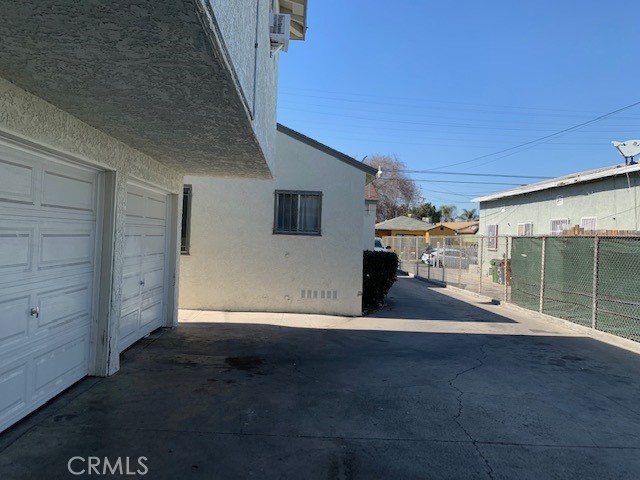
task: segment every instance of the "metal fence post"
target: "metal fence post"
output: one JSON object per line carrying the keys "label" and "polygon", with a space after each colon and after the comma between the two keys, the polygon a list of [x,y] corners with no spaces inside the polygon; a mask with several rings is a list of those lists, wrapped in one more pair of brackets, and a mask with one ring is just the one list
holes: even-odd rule
{"label": "metal fence post", "polygon": [[482,293],[483,268],[483,258],[484,238],[482,237],[480,238],[479,249],[479,256],[478,254],[479,262],[479,274],[478,293]]}
{"label": "metal fence post", "polygon": [[459,254],[458,271],[458,286],[460,289],[461,285],[461,281],[462,261],[462,240],[459,236],[458,245]]}
{"label": "metal fence post", "polygon": [[544,298],[544,290],[545,268],[546,246],[547,237],[543,237],[542,240],[541,265],[540,283],[539,298],[539,311],[541,314],[543,310]]}
{"label": "metal fence post", "polygon": [[593,270],[592,300],[592,328],[595,329],[597,328],[597,319],[598,303],[597,299],[598,295],[598,272],[599,250],[600,238],[596,235],[594,238],[594,247]]}
{"label": "metal fence post", "polygon": [[504,299],[505,303],[507,302],[508,298],[508,294],[507,267],[508,254],[509,242],[509,236],[505,237],[505,249],[503,265],[503,270],[504,292]]}

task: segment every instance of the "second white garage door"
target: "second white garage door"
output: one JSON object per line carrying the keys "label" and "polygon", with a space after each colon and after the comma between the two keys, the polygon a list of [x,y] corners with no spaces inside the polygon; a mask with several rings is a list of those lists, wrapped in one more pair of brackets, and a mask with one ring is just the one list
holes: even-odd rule
{"label": "second white garage door", "polygon": [[167,207],[167,195],[133,184],[128,184],[127,191],[126,223],[125,234],[125,252],[122,288],[122,308],[120,322],[120,350],[125,349],[141,338],[163,325],[166,311],[166,262],[167,240],[166,231]]}

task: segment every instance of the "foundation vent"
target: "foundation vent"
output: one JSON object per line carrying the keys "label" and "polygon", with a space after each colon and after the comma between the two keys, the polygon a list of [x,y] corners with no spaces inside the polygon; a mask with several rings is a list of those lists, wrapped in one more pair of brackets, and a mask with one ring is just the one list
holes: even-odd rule
{"label": "foundation vent", "polygon": [[321,290],[301,289],[301,297],[299,298],[306,299],[316,299],[333,300],[337,300],[338,296],[337,294],[337,290]]}

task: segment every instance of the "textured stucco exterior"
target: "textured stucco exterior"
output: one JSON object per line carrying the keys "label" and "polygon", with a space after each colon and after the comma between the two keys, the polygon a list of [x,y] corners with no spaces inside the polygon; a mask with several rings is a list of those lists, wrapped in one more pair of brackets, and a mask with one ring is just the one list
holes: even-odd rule
{"label": "textured stucco exterior", "polygon": [[374,248],[376,215],[377,202],[368,200],[365,201],[363,223],[363,250],[373,250]]}
{"label": "textured stucco exterior", "polygon": [[[277,132],[276,160],[270,165],[274,180],[253,180],[186,177],[185,182],[193,186],[190,255],[182,255],[181,267],[180,308],[249,311],[300,312],[345,315],[361,315],[363,223],[365,172],[282,132]],[[284,235],[273,234],[274,212],[274,193],[276,189],[322,191],[322,236]],[[324,292],[336,290],[338,299],[321,298]],[[302,289],[316,292],[317,298],[302,298]]]}
{"label": "textured stucco exterior", "polygon": [[209,1],[220,29],[225,47],[228,53],[240,86],[245,104],[250,113],[253,128],[268,164],[274,159],[275,151],[278,66],[280,52],[271,56],[269,29],[270,0],[201,0]]}
{"label": "textured stucco exterior", "polygon": [[[115,172],[116,178],[114,195],[116,207],[114,237],[102,240],[113,242],[114,255],[110,307],[110,336],[101,340],[108,344],[106,350],[110,352],[106,373],[114,373],[119,367],[117,328],[119,320],[121,299],[126,201],[126,186],[129,179],[141,180],[171,193],[178,194],[182,192],[182,174],[165,166],[147,155],[86,124],[60,109],[0,78],[0,131],[17,137],[38,146],[42,146],[69,156],[102,169]],[[168,296],[174,298],[177,294],[177,285],[171,285]],[[177,319],[177,311],[169,312],[168,324]],[[179,255],[176,255],[176,263],[172,270],[179,272]],[[179,246],[176,241],[175,251],[179,253]]]}
{"label": "textured stucco exterior", "polygon": [[[116,0],[112,2],[59,0],[28,2],[2,0],[0,20],[0,71],[3,77],[98,129],[176,170],[191,174],[262,178],[271,177],[264,157],[273,154],[277,63],[269,54],[268,1],[260,0],[257,57],[255,53],[257,8],[256,1],[176,0]],[[257,59],[256,107],[253,113],[254,65]]]}
{"label": "textured stucco exterior", "polygon": [[497,224],[499,235],[517,235],[518,223],[533,223],[533,235],[549,235],[551,231],[551,220],[568,218],[570,227],[580,225],[582,217],[597,217],[597,230],[638,230],[640,223],[640,207],[639,174],[635,172],[630,174],[628,180],[626,175],[620,175],[591,182],[579,183],[480,203],[480,234],[487,235],[487,226]]}

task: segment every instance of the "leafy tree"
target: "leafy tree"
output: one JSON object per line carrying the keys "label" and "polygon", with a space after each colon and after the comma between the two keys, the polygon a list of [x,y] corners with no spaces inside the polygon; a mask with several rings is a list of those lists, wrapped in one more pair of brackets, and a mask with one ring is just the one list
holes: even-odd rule
{"label": "leafy tree", "polygon": [[478,220],[478,214],[476,210],[477,209],[466,210],[468,209],[463,209],[461,213],[457,218],[462,221],[471,221]]}
{"label": "leafy tree", "polygon": [[406,170],[406,165],[394,155],[370,155],[365,163],[382,171],[381,177],[376,179],[373,183],[379,198],[377,208],[377,220],[378,222],[409,213],[410,211],[420,199],[421,194],[420,187],[402,171]]}
{"label": "leafy tree", "polygon": [[438,209],[433,204],[429,202],[425,202],[411,209],[409,213],[413,214],[414,217],[421,219],[424,217],[430,218],[432,223],[436,223],[440,222],[441,215]]}
{"label": "leafy tree", "polygon": [[453,205],[442,205],[439,209],[440,214],[442,223],[443,222],[447,222],[452,221],[456,218],[456,214],[457,208]]}

